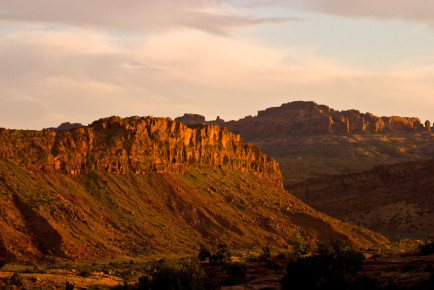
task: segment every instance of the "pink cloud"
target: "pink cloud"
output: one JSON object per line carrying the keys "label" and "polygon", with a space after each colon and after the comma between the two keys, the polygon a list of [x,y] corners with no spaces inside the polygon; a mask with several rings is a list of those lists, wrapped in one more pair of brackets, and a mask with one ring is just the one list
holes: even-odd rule
{"label": "pink cloud", "polygon": [[115,0],[94,0],[90,1],[80,0],[73,1],[59,0],[5,0],[0,3],[0,19],[10,21],[66,24],[83,27],[101,27],[115,29],[123,29],[145,31],[152,31],[175,27],[188,27],[216,34],[225,34],[232,29],[255,24],[289,21],[298,20],[294,18],[253,17],[240,14],[223,2],[208,0],[125,0],[121,1]]}

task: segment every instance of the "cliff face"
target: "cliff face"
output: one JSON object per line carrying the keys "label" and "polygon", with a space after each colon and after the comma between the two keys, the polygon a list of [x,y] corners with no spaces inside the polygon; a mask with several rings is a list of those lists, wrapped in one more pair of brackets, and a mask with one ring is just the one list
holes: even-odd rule
{"label": "cliff face", "polygon": [[44,128],[43,131],[64,131],[79,128],[84,127],[84,125],[80,123],[75,123],[65,122],[61,124],[57,127],[54,127]]}
{"label": "cliff face", "polygon": [[166,118],[138,117],[124,118],[112,117],[99,120],[86,127],[65,131],[32,131],[0,129],[0,261],[25,261],[65,259],[92,260],[111,257],[145,255],[160,258],[162,253],[196,254],[200,243],[213,243],[221,241],[243,249],[251,249],[253,244],[264,244],[271,240],[281,249],[290,248],[294,231],[300,231],[308,244],[319,240],[344,239],[357,246],[367,246],[386,241],[384,237],[368,230],[343,223],[314,210],[284,190],[278,163],[260,152],[257,146],[243,144],[240,137],[219,126],[199,125],[192,128]]}
{"label": "cliff face", "polygon": [[[214,121],[206,121],[210,124],[218,124],[226,127],[233,132],[240,134],[244,138],[249,140],[259,137],[281,137],[293,134],[322,134],[345,133],[405,131],[414,132],[430,131],[431,129],[429,120],[423,125],[419,118],[397,117],[399,116],[385,117],[377,117],[370,113],[362,113],[357,110],[338,111],[330,108],[324,105],[319,105],[314,102],[308,102],[299,101],[283,104],[279,107],[274,107],[259,111],[257,116],[248,116],[237,121],[232,121],[224,122],[221,118]],[[201,118],[200,124],[204,122],[204,117],[200,115],[185,114],[184,117],[180,117],[179,121],[189,125],[199,123],[195,120]]]}
{"label": "cliff face", "polygon": [[[431,122],[427,121],[423,125],[418,118],[396,117],[378,117],[368,113],[361,113],[356,110],[338,111],[323,105],[319,105],[313,102],[299,102],[286,103],[281,106],[260,111],[257,116],[249,116],[239,120],[226,122],[219,118],[213,121],[207,121],[206,124],[216,124],[226,127],[232,132],[240,135],[246,142],[259,146],[263,152],[275,159],[279,162],[284,179],[302,178],[367,170],[377,165],[394,163],[406,161],[434,158],[434,135],[431,131]],[[190,124],[194,124],[194,119],[189,119]],[[188,116],[184,116],[184,122]]]}
{"label": "cliff face", "polygon": [[250,172],[281,184],[281,173],[277,162],[262,153],[258,147],[251,145],[243,144],[239,135],[233,134],[226,129],[216,126],[204,125],[193,129],[169,119],[146,117],[134,117],[128,118],[113,117],[95,121],[90,126],[67,131],[53,131],[49,132],[0,129],[0,157],[9,158],[29,169],[46,173],[61,172],[70,175],[76,175],[85,173],[91,169],[104,170],[112,173],[123,174],[129,171],[136,173],[165,172],[183,173],[193,168],[220,168],[228,170],[238,170],[244,172]]}
{"label": "cliff face", "polygon": [[226,122],[224,126],[233,132],[241,134],[242,138],[253,139],[257,136],[274,137],[280,137],[292,134],[321,134],[373,132],[381,132],[404,131],[416,132],[429,131],[431,127],[425,127],[418,118],[411,118],[394,116],[392,117],[379,117],[375,116],[370,113],[361,113],[357,110],[338,111],[330,108],[324,105],[319,105],[313,102],[300,102],[286,103],[279,107],[269,108],[263,111],[259,111],[257,116],[253,117],[250,116],[239,120]]}
{"label": "cliff face", "polygon": [[404,237],[412,238],[419,237],[426,237],[434,228],[434,159],[428,160],[407,162],[390,165],[383,165],[375,167],[371,170],[355,173],[314,178],[286,186],[287,190],[313,207],[334,217],[381,232],[391,238]]}
{"label": "cliff face", "polygon": [[184,116],[175,118],[174,120],[177,122],[180,122],[186,125],[193,125],[205,123],[205,117],[201,115],[197,114],[186,113]]}

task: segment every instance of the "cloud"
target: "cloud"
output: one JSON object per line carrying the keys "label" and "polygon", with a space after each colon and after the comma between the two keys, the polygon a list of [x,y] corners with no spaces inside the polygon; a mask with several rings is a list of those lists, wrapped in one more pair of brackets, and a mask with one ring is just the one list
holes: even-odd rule
{"label": "cloud", "polygon": [[279,5],[288,5],[291,7],[295,7],[336,15],[350,17],[368,17],[380,19],[396,19],[434,24],[434,2],[429,0],[357,0],[353,1],[343,0],[283,0],[259,1],[252,0],[258,5],[268,5],[272,4]]}
{"label": "cloud", "polygon": [[186,112],[204,113],[209,119],[219,115],[226,119],[238,118],[255,113],[259,109],[298,99],[315,100],[339,109],[355,108],[378,114],[395,114],[408,115],[401,108],[417,107],[427,110],[425,119],[433,108],[429,106],[433,90],[434,67],[422,59],[411,59],[380,72],[353,68],[335,59],[321,57],[316,50],[308,47],[286,47],[282,49],[259,46],[255,43],[228,37],[221,37],[195,30],[183,30],[169,31],[130,41],[94,30],[75,28],[58,31],[48,31],[36,27],[32,30],[3,32],[0,39],[0,85],[2,92],[0,99],[0,127],[30,128],[35,129],[57,125],[61,121],[76,121],[87,123],[104,116],[117,115],[147,115],[176,117]]}
{"label": "cloud", "polygon": [[0,2],[0,20],[6,21],[29,22],[63,24],[84,27],[98,27],[123,30],[152,31],[176,27],[187,27],[217,34],[227,34],[230,30],[245,26],[266,23],[275,23],[298,20],[297,18],[252,17],[240,14],[229,5],[219,1],[205,0],[125,0],[121,1],[115,0],[94,0],[90,1],[82,0],[71,1],[61,0],[6,0]]}

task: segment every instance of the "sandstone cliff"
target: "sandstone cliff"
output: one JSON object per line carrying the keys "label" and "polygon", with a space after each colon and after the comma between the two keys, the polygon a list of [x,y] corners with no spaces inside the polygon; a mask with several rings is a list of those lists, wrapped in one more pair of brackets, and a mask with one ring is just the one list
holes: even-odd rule
{"label": "sandstone cliff", "polygon": [[123,118],[113,117],[98,120],[86,127],[65,131],[33,131],[0,129],[0,260],[33,262],[37,260],[51,261],[61,259],[91,260],[142,255],[159,258],[163,254],[196,254],[200,243],[224,242],[240,249],[250,249],[271,240],[279,249],[289,249],[294,231],[300,231],[307,244],[314,244],[316,240],[344,239],[359,247],[387,241],[383,236],[339,221],[314,210],[284,190],[278,163],[264,154],[256,146],[243,144],[240,137],[219,126],[209,125],[198,125],[191,128],[166,118],[140,117]]}
{"label": "sandstone cliff", "polygon": [[180,122],[186,125],[194,125],[201,124],[205,123],[205,117],[201,115],[197,114],[185,113],[184,116],[175,118],[174,120],[177,122]]}
{"label": "sandstone cliff", "polygon": [[[369,169],[376,165],[431,158],[434,158],[434,137],[430,121],[426,121],[423,125],[418,118],[396,117],[378,117],[368,113],[361,113],[356,110],[338,111],[323,105],[319,105],[313,102],[299,102],[286,103],[279,107],[259,111],[257,116],[249,116],[237,121],[225,121],[219,118],[213,121],[207,121],[208,124],[216,124],[227,127],[230,131],[239,134],[246,142],[259,146],[262,151],[279,162],[284,179],[292,179],[360,171]],[[189,124],[194,124],[194,120],[190,119]],[[184,123],[188,116],[184,116]]]}
{"label": "sandstone cliff", "polygon": [[43,131],[64,131],[79,128],[84,127],[84,125],[80,123],[75,123],[65,122],[61,124],[57,127],[54,127],[44,128]]}
{"label": "sandstone cliff", "polygon": [[205,125],[192,129],[180,123],[164,118],[142,117],[134,117],[128,118],[112,117],[96,121],[89,126],[69,131],[48,131],[0,130],[0,157],[10,158],[29,169],[46,173],[60,172],[72,175],[82,174],[92,169],[105,170],[109,172],[122,174],[131,171],[137,173],[164,172],[182,173],[194,168],[219,168],[253,173],[259,176],[281,184],[281,175],[278,163],[262,153],[258,147],[251,145],[243,144],[239,135],[233,134],[226,129],[218,126]]}
{"label": "sandstone cliff", "polygon": [[381,232],[391,238],[402,237],[410,238],[425,237],[434,234],[434,159],[428,160],[407,162],[390,165],[381,165],[367,171],[355,173],[314,178],[309,179],[290,185],[285,186],[287,190],[313,207],[334,217]]}
{"label": "sandstone cliff", "polygon": [[[265,110],[259,111],[257,116],[248,116],[239,120],[226,122],[220,119],[207,122],[212,124],[217,122],[222,126],[226,127],[233,132],[239,134],[248,141],[260,137],[282,137],[293,134],[331,134],[335,133],[342,134],[348,133],[405,131],[414,132],[430,131],[431,129],[429,120],[423,125],[419,118],[397,117],[399,116],[385,117],[377,117],[370,113],[362,113],[357,110],[338,111],[330,108],[324,105],[319,105],[314,102],[298,101],[284,104],[279,107],[269,108]],[[195,118],[201,117],[201,122],[204,123],[204,117],[199,115],[189,116],[184,114],[184,118],[179,120],[181,122],[187,122],[190,124],[195,124]]]}

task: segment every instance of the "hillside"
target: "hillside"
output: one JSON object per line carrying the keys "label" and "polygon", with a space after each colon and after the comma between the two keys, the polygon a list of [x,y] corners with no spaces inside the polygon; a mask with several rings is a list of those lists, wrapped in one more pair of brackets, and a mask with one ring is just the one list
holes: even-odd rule
{"label": "hillside", "polygon": [[86,127],[65,131],[48,131],[0,130],[0,254],[3,259],[25,261],[61,259],[90,260],[123,256],[144,256],[179,255],[196,252],[200,242],[214,243],[220,241],[228,243],[235,248],[242,249],[258,247],[271,239],[276,247],[288,249],[295,231],[299,230],[308,242],[327,239],[345,239],[357,246],[365,246],[385,241],[384,237],[364,229],[346,224],[313,210],[283,189],[281,174],[277,162],[263,154],[258,147],[242,143],[240,136],[218,126],[202,125],[190,128],[166,118],[140,117],[124,118],[112,117],[99,120]]}
{"label": "hillside", "polygon": [[[216,124],[226,127],[232,132],[239,134],[246,142],[259,146],[263,152],[276,159],[279,163],[285,180],[298,179],[366,170],[381,164],[389,164],[420,159],[434,158],[434,137],[430,121],[422,123],[420,119],[394,116],[390,117],[379,117],[369,113],[362,113],[356,110],[339,111],[311,102],[298,101],[284,104],[279,107],[270,108],[258,112],[258,116],[248,116],[239,120],[226,122],[219,118],[213,121],[207,121],[208,124]],[[191,125],[204,122],[200,115],[187,114],[174,120]]]}
{"label": "hillside", "polygon": [[356,173],[313,178],[287,186],[287,190],[316,209],[348,222],[360,225],[382,233],[391,238],[407,238],[426,237],[434,234],[434,159],[423,161],[417,161],[378,166],[370,170]]}

